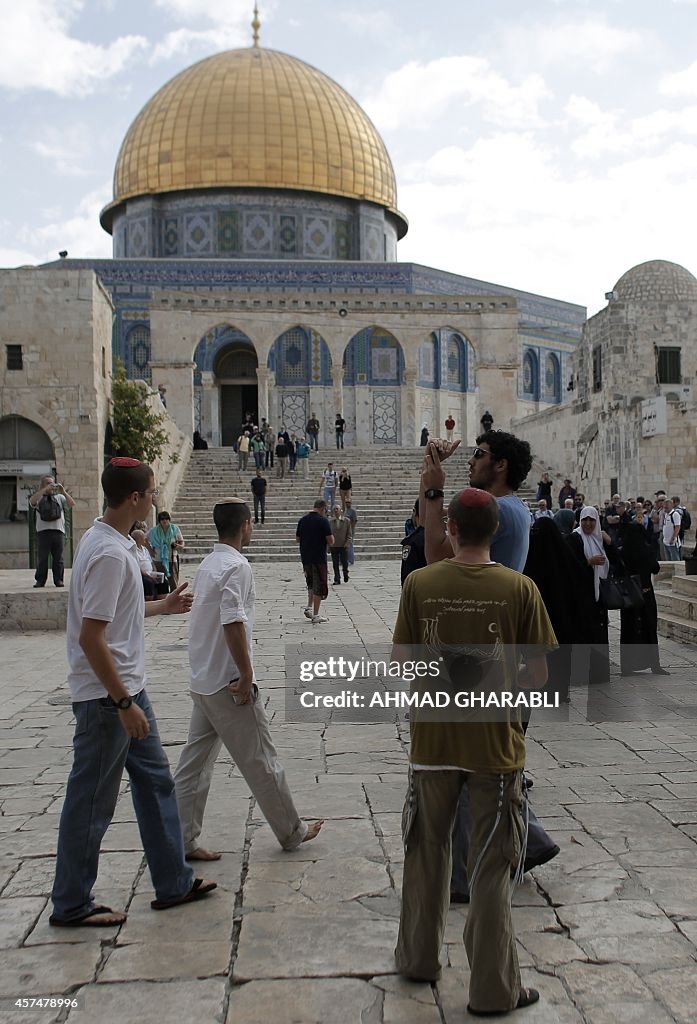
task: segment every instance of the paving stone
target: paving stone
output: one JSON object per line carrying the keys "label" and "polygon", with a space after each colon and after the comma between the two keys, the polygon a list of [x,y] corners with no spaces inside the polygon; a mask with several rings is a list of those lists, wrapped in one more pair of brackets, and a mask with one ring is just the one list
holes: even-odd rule
{"label": "paving stone", "polygon": [[221,940],[213,941],[197,938],[184,944],[180,941],[149,941],[124,945],[120,944],[110,953],[109,958],[98,979],[100,983],[117,981],[146,980],[178,980],[203,978],[227,974],[231,952],[229,936]]}
{"label": "paving stone", "polygon": [[0,958],[0,997],[29,993],[35,996],[62,993],[89,982],[94,977],[101,955],[101,946],[97,935],[91,943],[42,947],[39,953],[35,948],[4,949]]}
{"label": "paving stone", "polygon": [[[275,1024],[345,1024],[350,1021],[381,1024],[384,993],[375,986],[361,980],[346,978],[331,979],[256,981],[234,986],[231,994],[226,1024],[267,1024],[271,1021]],[[437,1017],[432,1024],[439,1024]]]}
{"label": "paving stone", "polygon": [[[219,1020],[225,993],[225,983],[223,979],[172,981],[164,983],[140,981],[88,985],[82,992],[85,998],[85,1020],[113,1024],[144,1024],[151,1021],[167,1021],[178,1022],[193,1021],[208,1022]],[[81,1018],[75,1013],[75,1020],[79,1022]]]}
{"label": "paving stone", "polygon": [[42,897],[25,897],[19,896],[12,898],[0,898],[0,949],[3,949],[20,946],[35,920],[40,916],[46,905],[46,899]]}
{"label": "paving stone", "polygon": [[253,911],[245,915],[240,938],[238,958],[232,971],[235,982],[264,978],[285,977],[324,977],[334,975],[357,975],[388,974],[396,971],[393,955],[398,923],[393,919],[375,915],[355,905],[335,909],[330,916],[320,911],[292,910],[270,913]]}

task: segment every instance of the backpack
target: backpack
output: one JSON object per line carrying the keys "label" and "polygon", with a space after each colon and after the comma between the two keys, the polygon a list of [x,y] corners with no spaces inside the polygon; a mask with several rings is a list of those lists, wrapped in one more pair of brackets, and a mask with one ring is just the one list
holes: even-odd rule
{"label": "backpack", "polygon": [[42,521],[51,522],[59,520],[63,513],[62,503],[52,494],[44,494],[37,504],[38,515]]}
{"label": "backpack", "polygon": [[688,510],[681,506],[677,509],[681,515],[681,524],[679,532],[679,539],[682,541],[687,530],[691,529],[692,523],[691,516]]}

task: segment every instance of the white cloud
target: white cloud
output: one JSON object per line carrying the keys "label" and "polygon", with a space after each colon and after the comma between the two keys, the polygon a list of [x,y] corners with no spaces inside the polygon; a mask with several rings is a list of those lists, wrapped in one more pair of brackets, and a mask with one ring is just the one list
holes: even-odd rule
{"label": "white cloud", "polygon": [[42,138],[30,142],[30,147],[33,152],[50,162],[58,173],[68,176],[81,177],[91,174],[94,151],[94,143],[89,129],[84,125],[75,125],[60,129],[45,127],[42,132]]}
{"label": "white cloud", "polygon": [[377,9],[376,10],[363,12],[346,10],[338,12],[338,20],[356,34],[366,34],[380,37],[383,33],[395,31],[395,24],[391,14],[383,10]]}
{"label": "white cloud", "polygon": [[84,0],[22,0],[3,7],[0,41],[0,86],[12,90],[42,89],[64,96],[85,96],[102,86],[105,81],[120,72],[147,47],[147,40],[142,36],[130,35],[122,36],[105,46],[79,40],[69,35],[69,27],[82,8]]}
{"label": "white cloud", "polygon": [[73,212],[66,217],[58,211],[51,211],[56,218],[41,226],[24,226],[17,231],[17,238],[31,253],[31,262],[39,263],[56,259],[60,250],[66,249],[72,258],[107,257],[112,255],[112,238],[104,232],[99,223],[99,213],[112,196],[111,182],[107,182],[83,197]]}
{"label": "white cloud", "polygon": [[36,265],[37,261],[36,255],[25,250],[10,248],[0,247],[0,268],[12,268],[29,265]]}
{"label": "white cloud", "polygon": [[584,97],[572,96],[563,111],[571,123],[579,125],[584,130],[572,141],[572,149],[579,156],[598,161],[613,153],[638,154],[661,144],[668,136],[673,136],[673,141],[681,135],[693,136],[697,134],[697,107],[685,108],[678,110],[659,110],[637,117],[629,118],[624,111],[604,111],[594,102]]}
{"label": "white cloud", "polygon": [[662,78],[659,84],[659,90],[663,95],[672,96],[697,96],[697,60],[683,70],[667,75]]}
{"label": "white cloud", "polygon": [[452,121],[454,101],[468,107],[479,105],[485,118],[493,123],[501,125],[516,124],[525,126],[540,122],[539,103],[549,93],[540,75],[529,75],[518,85],[512,84],[492,68],[485,58],[462,55],[436,59],[426,63],[410,62],[386,76],[377,92],[363,101],[363,106],[382,131],[405,127],[428,127],[434,119],[447,116]]}
{"label": "white cloud", "polygon": [[588,68],[597,73],[603,73],[610,69],[619,58],[627,54],[639,52],[647,45],[646,39],[638,31],[612,26],[605,17],[589,17],[580,20],[562,21],[555,24],[538,24],[531,27],[516,25],[508,30],[503,37],[502,50],[506,57],[507,66],[518,67],[524,62],[524,67],[559,68]]}
{"label": "white cloud", "polygon": [[[502,133],[466,148],[450,147],[437,151],[425,162],[398,169],[401,185],[399,203],[410,218],[410,231],[399,250],[400,260],[414,260],[462,274],[583,303],[602,305],[603,295],[624,271],[646,259],[662,258],[694,266],[693,242],[697,229],[697,209],[692,199],[697,166],[697,145],[673,142],[657,154],[621,160],[591,176],[582,165],[565,166],[565,150],[542,144],[528,134]],[[589,294],[589,280],[598,292]]]}
{"label": "white cloud", "polygon": [[200,51],[210,52],[249,45],[250,39],[249,33],[235,26],[219,26],[208,30],[196,30],[181,28],[168,33],[154,48],[150,57],[150,63],[154,64],[181,55],[185,56],[193,52]]}

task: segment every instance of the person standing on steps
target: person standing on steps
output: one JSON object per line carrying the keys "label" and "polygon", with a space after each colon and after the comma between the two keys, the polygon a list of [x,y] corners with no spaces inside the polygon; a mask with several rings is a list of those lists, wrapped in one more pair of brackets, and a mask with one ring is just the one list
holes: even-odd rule
{"label": "person standing on steps", "polygon": [[343,467],[339,474],[339,488],[342,507],[344,511],[346,507],[346,501],[351,498],[352,490],[352,482],[350,474],[347,468]]}
{"label": "person standing on steps", "polygon": [[320,428],[319,422],[314,412],[312,411],[311,416],[306,425],[306,434],[312,450],[319,451],[318,443],[318,439]]}
{"label": "person standing on steps", "polygon": [[323,472],[320,484],[320,493],[324,500],[328,509],[333,509],[335,502],[336,492],[338,484],[338,477],[336,472],[333,467],[333,463],[329,462],[326,469]]}
{"label": "person standing on steps", "polygon": [[336,413],[335,423],[336,449],[344,449],[345,420],[340,413]]}
{"label": "person standing on steps", "polygon": [[348,563],[351,567],[355,562],[354,543],[357,523],[358,519],[357,514],[352,504],[352,499],[350,496],[345,499],[345,505],[344,514],[351,524],[351,537],[348,549]]}
{"label": "person standing on steps", "polygon": [[296,453],[297,463],[300,467],[301,476],[305,480],[309,480],[309,463],[310,447],[306,442],[305,437],[301,436],[296,445]]}
{"label": "person standing on steps", "polygon": [[455,426],[455,421],[451,414],[449,414],[445,421],[446,437],[448,441],[453,441],[453,434]]}
{"label": "person standing on steps", "polygon": [[262,526],[265,521],[266,495],[267,493],[267,480],[263,477],[261,469],[257,468],[255,476],[251,481],[251,489],[253,494],[254,514],[254,523],[258,525],[260,514]]}
{"label": "person standing on steps", "polygon": [[288,449],[283,434],[279,432],[275,450],[277,464],[276,474],[279,479],[284,479],[286,472],[288,457]]}

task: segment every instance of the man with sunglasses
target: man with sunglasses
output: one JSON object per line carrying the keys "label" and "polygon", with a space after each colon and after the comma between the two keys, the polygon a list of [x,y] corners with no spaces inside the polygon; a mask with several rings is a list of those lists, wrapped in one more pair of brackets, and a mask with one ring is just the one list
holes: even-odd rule
{"label": "man with sunglasses", "polygon": [[[469,485],[488,492],[495,497],[498,505],[499,525],[490,545],[490,556],[493,561],[522,573],[528,555],[530,524],[530,512],[516,493],[532,468],[532,458],[529,444],[507,432],[489,429],[479,436],[469,460]],[[443,504],[445,477],[443,462],[459,448],[460,441],[448,442],[439,439],[428,443],[422,472],[420,498],[425,536],[426,559],[429,564],[453,557],[452,545],[443,528]],[[469,838],[469,813],[466,787],[461,795],[453,838],[452,900],[456,902],[469,902],[466,867]],[[528,841],[524,868],[525,872],[548,861],[559,853],[559,849],[529,809]]]}

